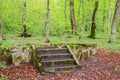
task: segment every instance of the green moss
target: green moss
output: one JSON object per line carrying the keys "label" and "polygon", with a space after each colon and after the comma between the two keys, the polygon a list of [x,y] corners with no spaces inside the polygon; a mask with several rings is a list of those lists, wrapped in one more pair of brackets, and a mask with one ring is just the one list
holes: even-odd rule
{"label": "green moss", "polygon": [[72,70],[74,68],[65,68],[62,70],[67,71]]}
{"label": "green moss", "polygon": [[78,66],[80,66],[79,60],[77,58],[71,49],[69,45],[66,45],[67,48],[75,61]]}
{"label": "green moss", "polygon": [[52,69],[48,71],[51,73],[55,73],[55,71],[56,70]]}
{"label": "green moss", "polygon": [[9,68],[9,67],[1,62],[0,63],[0,69],[2,69]]}
{"label": "green moss", "polygon": [[51,66],[52,64],[52,62],[50,62],[46,63],[47,66]]}
{"label": "green moss", "polygon": [[6,80],[6,78],[4,76],[0,78],[0,80]]}
{"label": "green moss", "polygon": [[70,61],[66,61],[58,62],[61,64],[68,64],[75,63],[75,61],[73,60],[68,60]]}
{"label": "green moss", "polygon": [[42,75],[45,75],[47,73],[45,72],[41,72]]}
{"label": "green moss", "polygon": [[10,54],[11,50],[9,47],[4,47],[2,46],[0,50],[0,59],[1,61],[5,61],[9,64],[12,64],[12,55]]}
{"label": "green moss", "polygon": [[31,51],[31,61],[36,67],[39,71],[40,73],[45,72],[43,67],[39,60],[37,53],[36,47],[34,45],[30,45]]}
{"label": "green moss", "polygon": [[9,54],[6,54],[6,60],[8,64],[12,64],[12,56],[9,52]]}

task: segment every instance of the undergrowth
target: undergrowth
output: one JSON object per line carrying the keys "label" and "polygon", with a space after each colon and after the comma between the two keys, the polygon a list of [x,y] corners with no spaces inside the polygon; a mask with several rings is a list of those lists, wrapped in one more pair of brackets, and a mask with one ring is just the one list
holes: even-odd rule
{"label": "undergrowth", "polygon": [[[65,44],[70,43],[76,43],[91,44],[96,43],[98,44],[98,48],[103,48],[107,50],[112,51],[119,52],[120,50],[120,43],[119,38],[116,38],[115,43],[108,43],[109,39],[109,35],[98,32],[96,36],[96,39],[92,39],[88,38],[89,33],[87,32],[81,37],[83,38],[79,38],[79,34],[77,35],[68,35],[70,34],[60,35],[54,36],[50,35],[50,43],[67,43]],[[40,45],[38,44],[44,44],[45,42],[45,37],[41,35],[31,35],[33,36],[29,38],[25,38],[17,37],[17,35],[8,35],[4,37],[7,39],[2,41],[2,46],[7,47],[8,47],[21,44],[26,44],[28,43]]]}

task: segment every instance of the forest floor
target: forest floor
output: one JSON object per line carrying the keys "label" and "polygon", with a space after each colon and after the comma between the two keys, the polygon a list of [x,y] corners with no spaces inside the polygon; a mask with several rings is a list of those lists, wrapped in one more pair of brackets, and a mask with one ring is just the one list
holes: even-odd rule
{"label": "forest floor", "polygon": [[[89,33],[87,32],[81,37],[83,38],[79,38],[79,35],[71,35],[67,34],[63,35],[53,36],[51,34],[50,38],[50,42],[51,44],[54,43],[66,43],[64,44],[71,43],[76,43],[87,44],[91,44],[95,43],[98,44],[98,48],[103,48],[109,51],[112,51],[120,53],[120,37],[118,37],[116,38],[114,43],[108,43],[109,39],[109,36],[106,34],[102,34],[104,33],[97,32],[96,39],[92,39],[88,38]],[[16,35],[9,35],[11,34],[7,35],[4,36],[5,40],[2,41],[2,46],[5,47],[11,47],[16,45],[20,45],[24,44],[23,45],[28,43],[33,44],[44,44],[45,42],[45,37],[41,35],[32,35],[32,37],[27,38],[19,37]]]}
{"label": "forest floor", "polygon": [[[35,67],[30,64],[25,64],[27,65],[12,68],[6,69],[1,69],[0,72],[0,76],[4,76],[6,79],[7,80],[120,80],[120,54],[119,54],[112,52],[108,52],[103,49],[98,49],[99,54],[97,54],[93,57],[89,58],[85,60],[80,60],[80,62],[82,66],[82,68],[76,71],[72,72],[60,73],[52,74],[48,74],[44,76],[39,74]],[[3,80],[5,80],[4,78]]]}

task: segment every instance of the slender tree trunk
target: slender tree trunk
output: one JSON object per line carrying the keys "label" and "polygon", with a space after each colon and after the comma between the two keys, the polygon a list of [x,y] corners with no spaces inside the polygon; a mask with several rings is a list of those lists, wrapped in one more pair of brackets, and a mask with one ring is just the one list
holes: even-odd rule
{"label": "slender tree trunk", "polygon": [[70,0],[70,17],[72,29],[72,34],[75,34],[77,29],[76,24],[75,18],[74,7],[74,0]]}
{"label": "slender tree trunk", "polygon": [[84,30],[85,31],[84,18],[84,4],[83,0],[80,0],[80,1],[82,5],[82,21],[81,30],[79,38],[81,38],[83,34]]}
{"label": "slender tree trunk", "polygon": [[84,12],[84,5],[85,5],[83,0],[81,0],[82,6],[82,24],[81,31],[85,31],[84,18],[85,17]]}
{"label": "slender tree trunk", "polygon": [[95,6],[92,18],[92,24],[91,29],[90,38],[95,39],[95,35],[96,25],[96,18],[98,7],[98,2],[99,4],[98,0],[95,0]]}
{"label": "slender tree trunk", "polygon": [[20,36],[23,37],[30,37],[31,35],[27,33],[26,22],[26,8],[27,0],[24,0],[24,2],[22,14],[22,20],[23,32]]}
{"label": "slender tree trunk", "polygon": [[112,43],[114,42],[116,35],[116,29],[117,21],[119,16],[120,6],[120,0],[117,0],[115,9],[114,14],[114,15],[112,23],[112,27],[111,34],[109,42]]}
{"label": "slender tree trunk", "polygon": [[49,0],[47,0],[47,9],[46,16],[45,29],[45,39],[46,43],[49,43],[50,42],[49,37],[49,27],[50,15],[50,8],[49,4],[50,4]]}
{"label": "slender tree trunk", "polygon": [[26,0],[24,0],[24,4],[22,14],[23,12],[22,16],[22,20],[23,30],[23,35],[27,34],[26,23]]}
{"label": "slender tree trunk", "polygon": [[103,32],[105,32],[105,19],[106,19],[104,14],[103,19],[102,28],[103,26],[102,31]]}
{"label": "slender tree trunk", "polygon": [[111,5],[112,1],[110,0],[109,1],[109,7],[108,20],[108,24],[107,31],[109,32],[111,19]]}
{"label": "slender tree trunk", "polygon": [[88,20],[88,22],[87,26],[89,31],[91,28],[91,23],[92,19],[91,12],[91,6],[90,8],[91,4],[91,0],[88,0],[88,7],[89,5],[88,10],[88,17],[89,15],[87,22]]}
{"label": "slender tree trunk", "polygon": [[104,1],[103,12],[103,19],[102,28],[102,32],[106,31],[105,30],[105,19],[106,21],[105,12],[105,6],[106,8],[105,4],[106,6],[105,2],[107,1]]}
{"label": "slender tree trunk", "polygon": [[2,39],[2,21],[0,17],[0,42]]}
{"label": "slender tree trunk", "polygon": [[67,5],[67,0],[63,0],[65,1],[64,4],[64,11],[65,23],[65,28],[67,28],[66,21],[67,17],[66,19],[67,15],[66,13]]}
{"label": "slender tree trunk", "polygon": [[81,1],[79,2],[78,11],[78,17],[77,24],[77,28],[79,26],[80,16],[80,11],[81,5]]}

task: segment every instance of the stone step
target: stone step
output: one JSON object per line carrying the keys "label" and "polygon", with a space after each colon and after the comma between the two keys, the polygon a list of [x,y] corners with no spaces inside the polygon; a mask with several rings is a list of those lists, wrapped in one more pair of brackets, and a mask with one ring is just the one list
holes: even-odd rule
{"label": "stone step", "polygon": [[66,65],[62,66],[56,66],[52,67],[54,66],[50,67],[44,67],[45,71],[48,72],[51,70],[60,71],[71,70],[78,67],[76,66],[78,65]]}
{"label": "stone step", "polygon": [[58,54],[38,54],[38,57],[42,57],[49,56],[68,56],[72,54],[68,53],[63,53],[65,54],[60,53]]}
{"label": "stone step", "polygon": [[65,59],[72,59],[72,56],[70,55],[65,55],[63,56],[45,56],[40,58],[42,61],[47,60],[54,60],[52,59],[57,60],[60,59],[58,60]]}
{"label": "stone step", "polygon": [[75,59],[69,58],[67,59],[57,59],[45,60],[41,60],[42,63],[54,62],[58,62],[67,61],[73,61]]}
{"label": "stone step", "polygon": [[42,47],[38,46],[37,49],[48,49],[59,48],[58,46],[45,46],[44,47],[40,46]]}
{"label": "stone step", "polygon": [[52,69],[54,71],[55,69],[55,72],[63,72],[67,71],[67,72],[72,70],[72,71],[77,68],[79,67],[74,59],[72,55],[67,47],[65,48],[66,47],[61,47],[57,46],[59,47],[55,46],[51,46],[53,47],[47,47],[37,48],[37,56],[39,60],[40,64],[41,62],[43,67],[45,71],[46,72],[50,72]]}
{"label": "stone step", "polygon": [[57,62],[52,62],[42,63],[43,66],[46,67],[59,66],[72,65],[76,65],[76,62],[73,60],[69,61],[65,61]]}
{"label": "stone step", "polygon": [[67,48],[53,48],[51,49],[37,49],[38,54],[55,54],[68,53],[69,52]]}
{"label": "stone step", "polygon": [[76,69],[72,69],[70,70],[66,70],[56,71],[56,73],[68,73],[76,71]]}

